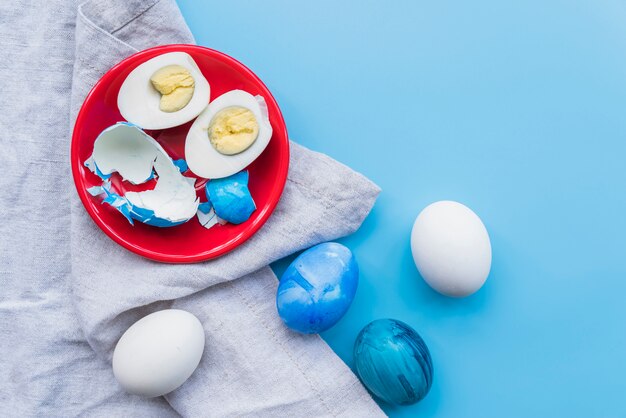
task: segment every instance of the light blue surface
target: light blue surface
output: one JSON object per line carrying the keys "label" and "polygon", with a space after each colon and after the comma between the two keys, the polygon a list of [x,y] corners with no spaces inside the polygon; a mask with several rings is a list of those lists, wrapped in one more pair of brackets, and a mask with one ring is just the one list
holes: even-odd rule
{"label": "light blue surface", "polygon": [[[626,417],[626,246],[626,2],[601,0],[449,1],[262,1],[227,2],[178,0],[198,43],[229,53],[246,64],[264,80],[281,105],[292,139],[344,162],[377,182],[384,189],[374,210],[358,234],[342,241],[355,252],[361,271],[360,285],[352,307],[339,324],[323,335],[335,351],[352,367],[352,347],[359,330],[374,318],[392,317],[405,321],[418,331],[431,350],[435,372],[431,393],[420,403],[410,407],[382,407],[393,417]],[[472,297],[459,301],[438,295],[421,281],[410,256],[409,237],[413,220],[425,205],[440,199],[456,199],[476,211],[490,232],[493,248],[493,270],[484,288]],[[287,265],[283,262],[275,267],[279,274]]]}

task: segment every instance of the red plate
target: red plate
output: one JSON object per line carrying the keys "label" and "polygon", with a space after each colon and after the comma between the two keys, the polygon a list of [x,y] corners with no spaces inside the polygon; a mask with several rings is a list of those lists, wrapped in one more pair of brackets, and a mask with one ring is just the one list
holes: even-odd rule
{"label": "red plate", "polygon": [[[71,164],[74,181],[81,200],[87,211],[97,225],[113,240],[129,250],[147,258],[162,262],[175,263],[186,263],[202,261],[217,257],[232,250],[252,236],[266,222],[278,202],[286,181],[289,161],[289,143],[285,124],[278,105],[269,90],[255,74],[236,60],[224,54],[208,48],[192,45],[167,45],[141,51],[124,60],[109,70],[96,84],[85,100],[76,120],[71,146]],[[210,229],[203,228],[195,217],[182,225],[166,228],[153,227],[137,222],[132,227],[120,212],[106,204],[101,204],[102,197],[93,197],[85,191],[89,187],[101,184],[101,180],[82,165],[92,152],[95,139],[104,128],[123,120],[117,107],[117,96],[121,85],[128,74],[140,64],[158,55],[181,50],[191,55],[210,84],[211,90],[211,100],[230,90],[239,89],[263,96],[267,102],[273,135],[266,149],[248,168],[250,176],[249,187],[258,208],[249,220],[239,225],[218,225]],[[160,143],[173,159],[184,158],[184,141],[191,122],[182,126],[164,130],[146,131]],[[197,181],[198,194],[204,201],[204,181]]]}

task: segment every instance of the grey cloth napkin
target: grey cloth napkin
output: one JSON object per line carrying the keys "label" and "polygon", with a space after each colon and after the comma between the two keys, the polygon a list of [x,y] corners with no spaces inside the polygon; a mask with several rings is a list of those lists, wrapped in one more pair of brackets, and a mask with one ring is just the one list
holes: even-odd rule
{"label": "grey cloth napkin", "polygon": [[[81,4],[59,0],[40,2],[22,0],[0,4],[0,41],[8,59],[0,65],[3,92],[0,107],[0,206],[5,218],[0,227],[3,238],[0,273],[3,290],[0,297],[0,409],[14,416],[346,416],[364,417],[384,415],[354,375],[318,336],[302,336],[285,329],[276,313],[274,301],[277,280],[267,264],[303,248],[349,234],[358,228],[373,204],[380,189],[365,178],[327,157],[292,143],[289,177],[281,201],[266,225],[244,245],[217,260],[191,265],[163,265],[140,258],[113,243],[94,224],[84,210],[72,186],[68,157],[70,127],[87,92],[105,71],[121,59],[141,49],[165,43],[190,43],[194,42],[173,0],[94,0]],[[182,387],[163,398],[148,400],[125,394],[115,382],[109,365],[115,342],[131,324],[145,314],[168,307],[184,308],[199,317],[205,328],[207,345],[199,368]]]}

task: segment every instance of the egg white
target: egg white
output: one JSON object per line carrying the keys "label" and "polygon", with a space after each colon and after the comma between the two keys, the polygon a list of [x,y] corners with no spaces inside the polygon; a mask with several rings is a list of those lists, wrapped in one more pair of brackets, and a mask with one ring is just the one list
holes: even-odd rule
{"label": "egg white", "polygon": [[[120,89],[117,102],[119,111],[126,120],[144,129],[165,129],[181,125],[190,121],[200,114],[208,106],[210,95],[210,86],[195,62],[189,54],[182,52],[172,52],[157,56],[143,63],[137,67],[127,76]],[[179,65],[189,70],[195,82],[195,86],[192,98],[188,104],[180,110],[175,112],[163,112],[159,107],[161,95],[152,85],[150,81],[151,76],[158,70],[169,65]]]}
{"label": "egg white", "polygon": [[[267,146],[272,136],[272,129],[269,118],[266,102],[262,96],[254,96],[242,90],[232,90],[215,99],[209,105],[197,118],[190,129],[186,138],[185,149],[185,158],[190,169],[198,176],[213,179],[226,177],[241,171],[256,159]],[[232,155],[225,155],[218,152],[211,143],[208,136],[208,128],[212,119],[219,111],[232,106],[244,107],[253,113],[259,125],[259,132],[257,138],[249,148],[238,154]]]}

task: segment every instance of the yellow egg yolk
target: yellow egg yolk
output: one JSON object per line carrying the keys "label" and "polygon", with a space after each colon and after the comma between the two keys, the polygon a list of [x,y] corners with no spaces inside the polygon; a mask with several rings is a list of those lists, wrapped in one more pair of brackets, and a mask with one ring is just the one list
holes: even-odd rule
{"label": "yellow egg yolk", "polygon": [[259,130],[259,126],[256,118],[252,112],[246,108],[238,106],[234,106],[223,109],[214,116],[209,125],[208,132],[209,138],[211,143],[216,150],[222,154],[229,155],[234,155],[242,152],[249,148],[257,138]]}
{"label": "yellow egg yolk", "polygon": [[188,69],[179,65],[169,65],[158,70],[151,76],[150,80],[155,89],[162,95],[160,101],[160,110],[170,113],[180,110],[186,106],[192,98],[194,90],[195,82]]}

